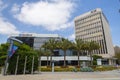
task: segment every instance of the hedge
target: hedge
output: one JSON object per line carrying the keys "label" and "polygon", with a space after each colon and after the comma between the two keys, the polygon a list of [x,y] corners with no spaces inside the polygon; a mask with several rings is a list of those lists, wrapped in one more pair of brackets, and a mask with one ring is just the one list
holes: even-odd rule
{"label": "hedge", "polygon": [[[78,71],[80,71],[80,68],[76,68],[68,67],[64,68],[60,67],[55,67],[54,70],[56,72],[69,72],[76,71],[74,70],[75,68],[77,72]],[[52,70],[52,68],[51,67],[47,67],[43,66],[45,67],[41,67],[41,71],[46,72],[51,72]]]}
{"label": "hedge", "polygon": [[118,69],[116,67],[112,66],[99,66],[94,69],[96,71],[108,71]]}
{"label": "hedge", "polygon": [[[87,72],[100,71],[108,71],[118,69],[114,66],[92,66],[84,68],[76,68],[73,66],[69,66],[65,68],[60,66],[55,66],[54,71],[57,72],[75,72],[79,71],[83,72]],[[52,71],[52,67],[42,66],[41,69],[41,71],[46,72],[51,72]]]}

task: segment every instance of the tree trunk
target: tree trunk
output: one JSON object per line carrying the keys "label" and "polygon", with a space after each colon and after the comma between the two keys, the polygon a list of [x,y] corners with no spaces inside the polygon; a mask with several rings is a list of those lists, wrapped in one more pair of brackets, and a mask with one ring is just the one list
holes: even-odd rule
{"label": "tree trunk", "polygon": [[47,67],[48,65],[48,57],[50,56],[47,56]]}
{"label": "tree trunk", "polygon": [[64,51],[64,66],[66,66],[66,51]]}
{"label": "tree trunk", "polygon": [[92,52],[90,50],[89,54],[90,52],[90,61],[91,67],[93,65],[92,58]]}
{"label": "tree trunk", "polygon": [[50,66],[52,66],[52,55],[51,53],[50,60]]}
{"label": "tree trunk", "polygon": [[80,52],[79,50],[78,55],[78,66],[80,66],[79,56]]}
{"label": "tree trunk", "polygon": [[38,70],[40,74],[41,70],[41,56],[39,56],[39,61],[38,66],[39,64],[38,68],[39,66]]}
{"label": "tree trunk", "polygon": [[52,66],[52,60],[53,50],[51,50],[51,54],[52,53],[50,57],[50,66]]}

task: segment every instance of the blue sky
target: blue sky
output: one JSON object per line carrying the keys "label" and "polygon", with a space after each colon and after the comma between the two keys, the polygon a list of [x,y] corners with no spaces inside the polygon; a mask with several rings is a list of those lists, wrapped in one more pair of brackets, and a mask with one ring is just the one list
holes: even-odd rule
{"label": "blue sky", "polygon": [[72,40],[75,38],[74,33],[74,18],[84,13],[97,8],[101,8],[106,16],[109,22],[111,33],[114,46],[115,45],[119,45],[120,47],[120,36],[119,38],[120,32],[120,14],[118,11],[120,8],[120,4],[119,0],[0,0],[0,43],[2,43],[6,42],[7,38],[10,34],[26,33],[30,32],[29,33],[50,34],[58,34],[71,40]]}

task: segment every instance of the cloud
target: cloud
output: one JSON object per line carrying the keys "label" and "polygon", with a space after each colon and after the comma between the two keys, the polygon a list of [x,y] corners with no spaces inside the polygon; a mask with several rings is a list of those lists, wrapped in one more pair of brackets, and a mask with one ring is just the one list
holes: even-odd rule
{"label": "cloud", "polygon": [[19,32],[13,24],[7,21],[0,17],[0,34],[8,35],[13,34],[18,34]]}
{"label": "cloud", "polygon": [[6,5],[8,4],[4,4],[2,0],[0,0],[0,11],[1,11],[8,6]]}
{"label": "cloud", "polygon": [[[48,30],[53,31],[63,29],[65,29],[72,26],[73,25],[72,23],[74,22],[70,21],[71,15],[73,13],[75,5],[75,3],[70,0],[50,0],[49,2],[47,1],[40,1],[31,3],[27,2],[23,3],[22,7],[19,10],[18,7],[17,6],[18,13],[14,14],[14,17],[20,21],[24,23],[34,25],[32,26],[37,26],[41,27],[41,26]],[[15,6],[16,7],[15,5],[12,9],[14,10],[12,11],[16,10]]]}
{"label": "cloud", "polygon": [[[2,15],[1,13],[0,15],[0,34],[6,35],[15,34],[19,33],[19,32],[16,28],[16,26],[11,23],[2,16]],[[3,12],[1,11],[5,9],[3,8],[6,8],[6,4],[4,4],[2,0],[0,0],[0,13]]]}
{"label": "cloud", "polygon": [[69,40],[75,40],[75,34],[74,33],[69,36],[68,37]]}
{"label": "cloud", "polygon": [[20,7],[21,6],[17,4],[13,4],[13,6],[11,10],[12,13],[16,13],[19,12]]}
{"label": "cloud", "polygon": [[0,16],[2,16],[2,12],[1,14],[2,10],[4,10],[7,6],[7,4],[4,4],[2,0],[0,0]]}

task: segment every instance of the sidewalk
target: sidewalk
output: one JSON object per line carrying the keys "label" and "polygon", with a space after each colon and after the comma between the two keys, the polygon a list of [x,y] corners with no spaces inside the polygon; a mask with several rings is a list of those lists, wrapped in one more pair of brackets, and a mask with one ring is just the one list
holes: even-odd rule
{"label": "sidewalk", "polygon": [[41,74],[27,75],[12,75],[4,76],[0,75],[0,80],[120,80],[120,71],[115,70],[113,71],[99,72],[52,72],[54,73],[50,72],[42,72]]}

